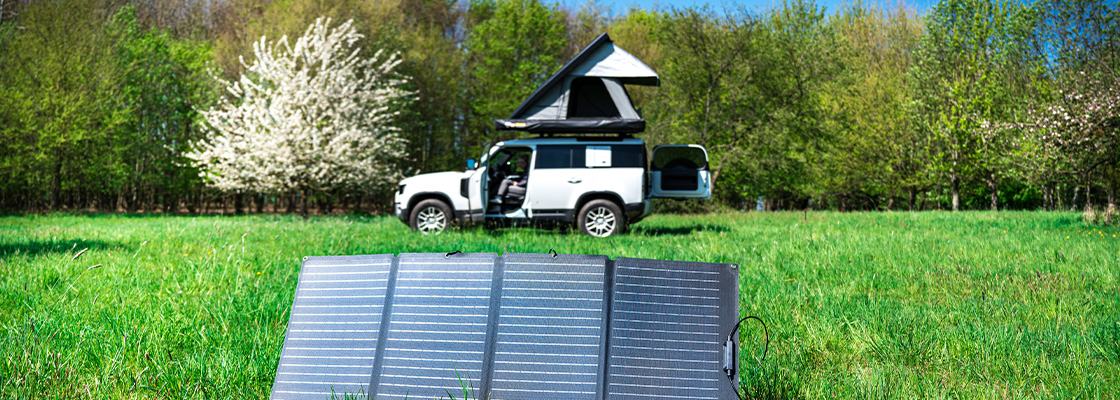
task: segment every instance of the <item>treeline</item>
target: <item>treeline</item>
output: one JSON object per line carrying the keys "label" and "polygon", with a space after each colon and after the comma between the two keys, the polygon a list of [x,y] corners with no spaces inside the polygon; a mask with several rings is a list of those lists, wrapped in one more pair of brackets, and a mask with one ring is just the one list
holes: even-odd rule
{"label": "treeline", "polygon": [[[227,95],[213,77],[238,78],[259,37],[299,36],[318,16],[355,20],[365,53],[382,49],[399,53],[404,62],[398,68],[416,97],[400,111],[396,122],[407,142],[405,174],[462,168],[490,140],[512,138],[493,129],[493,119],[508,116],[529,94],[601,31],[661,74],[662,87],[629,89],[649,124],[642,136],[651,144],[698,142],[709,149],[717,200],[734,207],[780,209],[888,210],[893,209],[1063,209],[1113,205],[1120,182],[1120,24],[1117,4],[1080,0],[944,0],[922,13],[901,5],[888,8],[857,2],[829,11],[811,1],[788,1],[769,9],[631,9],[619,17],[593,2],[574,9],[535,0],[485,1],[391,0],[169,0],[154,2],[115,0],[0,0],[0,209],[204,212],[209,209],[292,210],[299,200],[293,193],[226,193],[210,188],[183,154],[205,134],[199,113]],[[392,188],[367,192],[322,192],[310,199],[322,210],[353,208],[386,210]]]}

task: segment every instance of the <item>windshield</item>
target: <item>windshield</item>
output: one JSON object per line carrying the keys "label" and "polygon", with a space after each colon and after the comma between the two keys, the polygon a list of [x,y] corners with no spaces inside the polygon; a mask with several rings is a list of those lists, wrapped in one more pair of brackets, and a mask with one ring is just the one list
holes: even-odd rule
{"label": "windshield", "polygon": [[501,147],[496,145],[490,147],[488,151],[484,152],[480,157],[479,167],[486,166],[491,156],[495,154]]}

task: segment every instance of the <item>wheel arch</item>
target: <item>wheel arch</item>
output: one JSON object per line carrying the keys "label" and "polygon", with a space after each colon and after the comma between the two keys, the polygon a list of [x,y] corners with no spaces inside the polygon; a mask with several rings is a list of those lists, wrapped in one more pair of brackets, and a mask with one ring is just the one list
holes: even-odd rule
{"label": "wheel arch", "polygon": [[609,191],[598,191],[596,192],[589,192],[584,194],[578,199],[574,208],[573,209],[573,214],[577,220],[578,218],[578,213],[586,204],[594,200],[605,200],[613,202],[618,206],[620,210],[625,210],[625,204],[619,194]]}
{"label": "wheel arch", "polygon": [[423,201],[433,199],[441,201],[445,203],[451,211],[451,215],[447,216],[451,219],[455,219],[455,212],[456,212],[454,204],[445,193],[437,192],[420,192],[413,195],[410,199],[407,208],[411,215],[411,211],[415,209],[416,205]]}

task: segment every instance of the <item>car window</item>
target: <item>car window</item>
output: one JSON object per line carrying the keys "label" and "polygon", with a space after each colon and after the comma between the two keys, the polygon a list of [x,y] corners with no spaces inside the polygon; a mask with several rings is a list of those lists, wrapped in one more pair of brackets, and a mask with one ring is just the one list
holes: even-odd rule
{"label": "car window", "polygon": [[586,159],[586,146],[582,145],[543,145],[537,147],[535,169],[542,169],[573,168],[581,168],[585,167]]}
{"label": "car window", "polygon": [[645,149],[643,145],[613,145],[611,151],[611,163],[612,167],[621,168],[645,168]]}
{"label": "car window", "polygon": [[706,153],[702,148],[686,146],[666,146],[655,149],[652,161],[650,166],[652,170],[673,169],[707,169],[707,164]]}

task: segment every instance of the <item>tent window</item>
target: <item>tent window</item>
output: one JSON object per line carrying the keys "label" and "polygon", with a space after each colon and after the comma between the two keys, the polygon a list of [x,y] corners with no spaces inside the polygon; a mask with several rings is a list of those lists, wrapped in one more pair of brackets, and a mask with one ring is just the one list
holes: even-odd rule
{"label": "tent window", "polygon": [[573,80],[571,84],[568,111],[568,118],[620,118],[621,116],[601,78],[578,78]]}

